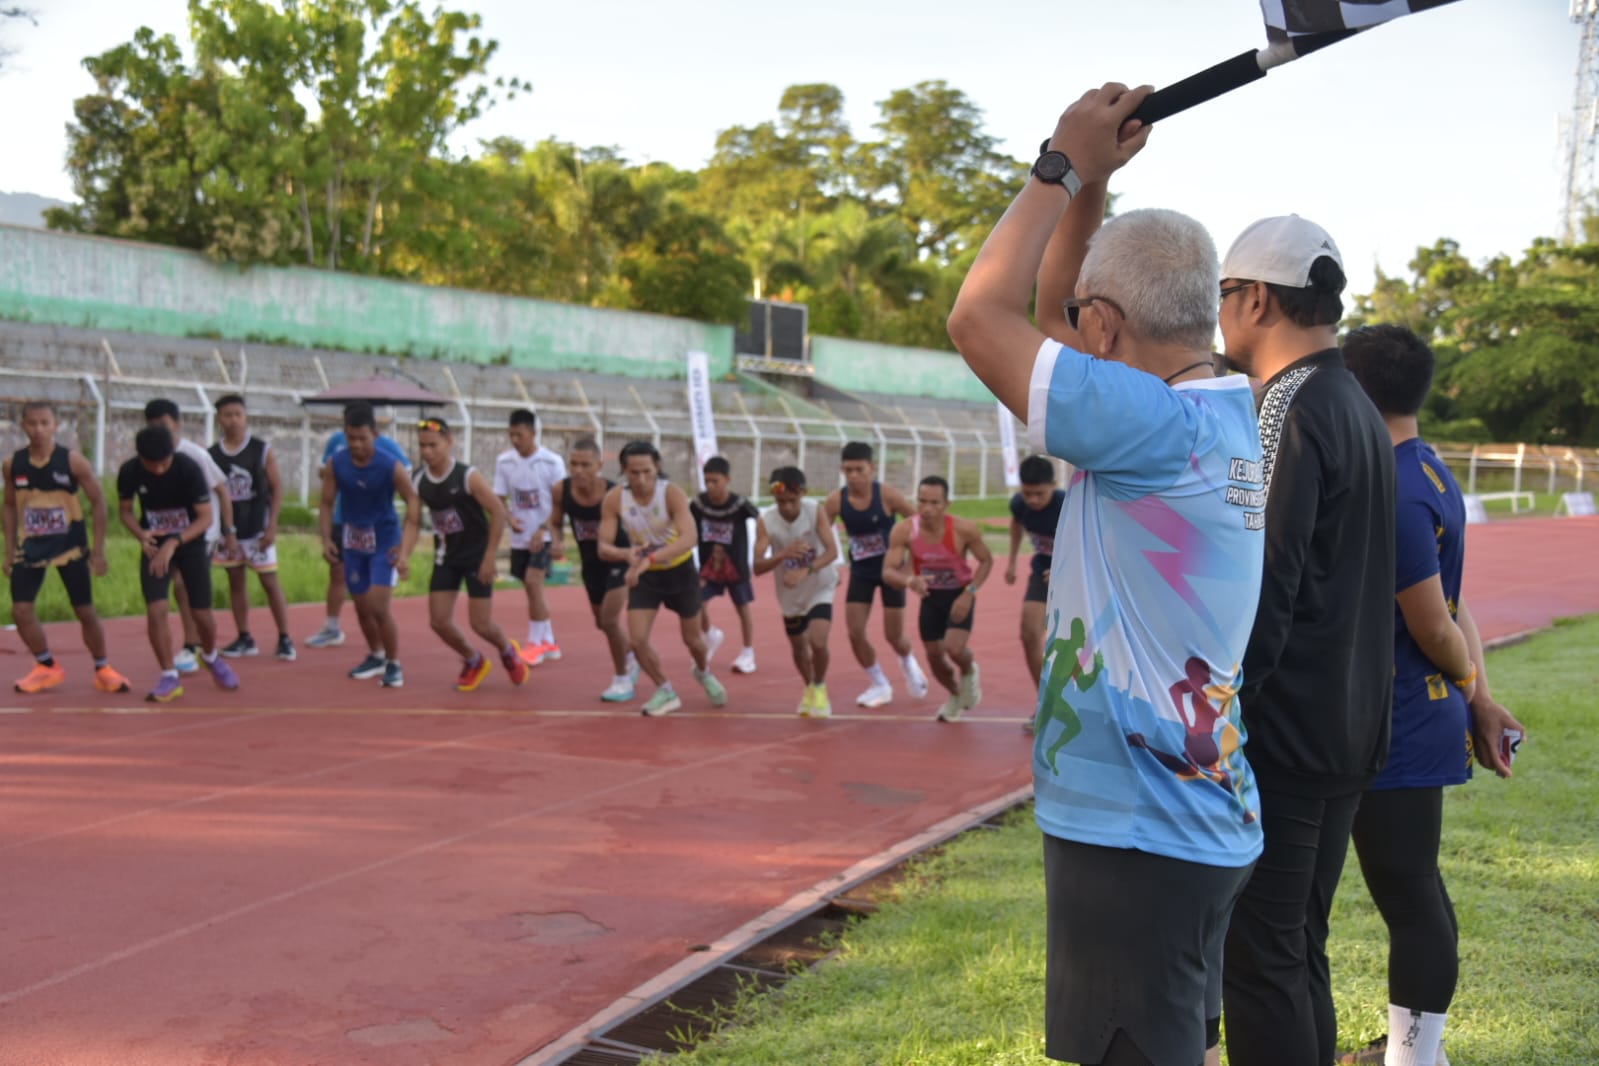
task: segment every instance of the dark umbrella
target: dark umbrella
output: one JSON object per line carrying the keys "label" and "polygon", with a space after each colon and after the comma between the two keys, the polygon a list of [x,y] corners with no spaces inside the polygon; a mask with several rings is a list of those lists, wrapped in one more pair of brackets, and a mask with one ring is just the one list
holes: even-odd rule
{"label": "dark umbrella", "polygon": [[454,401],[435,393],[408,379],[383,375],[369,377],[342,384],[303,398],[302,404],[344,405],[351,402],[365,400],[376,405],[429,407],[449,405]]}

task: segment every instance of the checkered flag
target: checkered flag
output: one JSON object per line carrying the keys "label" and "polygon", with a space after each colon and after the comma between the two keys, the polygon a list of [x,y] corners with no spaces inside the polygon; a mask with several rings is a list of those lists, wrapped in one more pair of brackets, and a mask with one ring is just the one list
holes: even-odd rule
{"label": "checkered flag", "polygon": [[1455,0],[1260,0],[1269,36],[1273,39],[1363,29],[1407,15],[1441,6]]}

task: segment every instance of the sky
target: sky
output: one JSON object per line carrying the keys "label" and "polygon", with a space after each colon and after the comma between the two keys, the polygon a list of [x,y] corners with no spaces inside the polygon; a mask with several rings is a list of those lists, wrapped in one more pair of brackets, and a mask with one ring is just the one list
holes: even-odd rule
{"label": "sky", "polygon": [[[1164,85],[1266,41],[1255,0],[966,0],[816,0],[804,5],[755,4],[744,0],[560,0],[453,0],[451,6],[483,15],[483,34],[501,42],[492,72],[532,82],[533,92],[494,108],[451,142],[458,153],[498,135],[619,147],[628,159],[697,168],[710,157],[718,130],[773,119],[782,89],[795,83],[828,82],[841,88],[855,135],[869,139],[880,99],[924,80],[943,79],[979,105],[1002,150],[1029,160],[1063,108],[1088,88],[1110,80]],[[1160,124],[1143,153],[1112,181],[1120,209],[1155,206],[1181,210],[1206,224],[1223,255],[1234,236],[1257,217],[1295,212],[1320,222],[1340,245],[1354,292],[1369,291],[1376,269],[1403,276],[1416,249],[1447,235],[1473,260],[1519,253],[1537,236],[1557,234],[1562,216],[1560,121],[1571,110],[1580,37],[1565,0],[1463,0],[1394,22],[1272,72],[1265,79]],[[39,25],[7,25],[4,43],[14,51],[0,75],[0,190],[72,198],[63,162],[73,99],[93,89],[80,60],[126,41],[140,24],[187,40],[184,0],[33,0]]]}

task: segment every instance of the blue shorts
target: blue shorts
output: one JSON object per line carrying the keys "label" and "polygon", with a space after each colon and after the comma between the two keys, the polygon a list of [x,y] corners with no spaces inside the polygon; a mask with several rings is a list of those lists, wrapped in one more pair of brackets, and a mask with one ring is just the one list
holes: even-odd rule
{"label": "blue shorts", "polygon": [[375,553],[358,552],[345,550],[342,554],[345,585],[349,593],[354,596],[362,595],[374,586],[392,588],[397,584],[397,571],[389,559],[387,550]]}

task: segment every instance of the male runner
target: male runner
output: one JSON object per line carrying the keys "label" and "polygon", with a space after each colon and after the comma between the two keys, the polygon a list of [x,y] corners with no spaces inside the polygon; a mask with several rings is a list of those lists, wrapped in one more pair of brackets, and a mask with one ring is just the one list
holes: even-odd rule
{"label": "male runner", "polygon": [[258,648],[249,630],[249,600],[246,567],[256,573],[277,627],[276,659],[293,662],[298,655],[288,632],[286,600],[277,575],[276,539],[282,498],[281,481],[276,456],[268,442],[250,434],[245,401],[241,395],[229,394],[217,400],[215,406],[222,437],[207,450],[225,477],[235,523],[238,551],[231,554],[224,547],[218,549],[214,561],[228,572],[230,603],[238,634],[236,640],[221,649],[224,656],[231,658],[258,655]]}
{"label": "male runner", "polygon": [[708,647],[708,656],[713,656],[725,638],[722,630],[712,625],[709,616],[709,600],[726,593],[734,604],[740,625],[743,648],[730,667],[735,674],[755,673],[756,665],[753,643],[754,621],[751,607],[754,597],[750,571],[747,521],[759,518],[760,511],[749,501],[730,489],[730,463],[722,456],[712,456],[703,466],[705,490],[690,502],[690,509],[696,521],[699,539],[701,594],[704,605],[701,616]]}
{"label": "male runner", "polygon": [[[409,558],[419,534],[421,509],[415,489],[402,463],[378,451],[375,417],[371,403],[356,401],[344,408],[345,449],[334,454],[325,467],[319,515],[325,558],[342,563],[347,590],[355,602],[357,617],[370,649],[381,645],[383,653],[370,652],[348,675],[356,679],[381,678],[383,687],[398,688],[405,682],[398,654],[398,630],[389,608],[393,586],[409,574]],[[336,496],[342,499],[343,517],[342,539],[334,541],[333,510]],[[397,492],[407,505],[403,530],[392,503]]]}
{"label": "male runner", "polygon": [[[201,468],[210,491],[211,517],[205,536],[205,548],[208,558],[220,545],[229,556],[238,552],[234,518],[226,477],[205,447],[185,438],[181,430],[181,413],[177,404],[169,399],[159,398],[146,403],[144,413],[147,426],[161,426],[169,432],[177,453],[185,455]],[[192,673],[198,669],[198,657],[203,641],[192,612],[192,599],[185,594],[185,575],[180,571],[175,576],[174,583],[184,637],[183,645],[175,655],[176,668],[182,673]]]}
{"label": "male runner", "polygon": [[647,716],[662,716],[680,708],[683,704],[664,673],[659,655],[648,641],[656,614],[662,604],[678,616],[682,638],[694,662],[693,676],[701,682],[713,708],[726,705],[726,690],[709,670],[707,649],[699,618],[702,608],[698,578],[692,563],[697,531],[684,491],[659,476],[659,452],[647,441],[632,441],[621,450],[620,459],[625,483],[610,490],[602,502],[599,555],[602,560],[626,563],[629,635],[641,668],[658,686],[641,710]]}
{"label": "male runner", "polygon": [[429,624],[442,641],[463,658],[463,667],[455,686],[457,691],[473,692],[492,670],[488,658],[473,649],[453,620],[454,605],[462,583],[468,590],[470,628],[497,651],[512,683],[521,686],[529,673],[516,642],[508,639],[492,618],[492,596],[496,573],[494,550],[509,523],[503,502],[477,470],[453,459],[451,429],[442,418],[424,418],[417,423],[418,445],[423,465],[412,477],[418,498],[430,508],[436,543],[434,565],[429,587]]}
{"label": "male runner", "polygon": [[[1007,585],[1014,585],[1017,579],[1017,556],[1023,533],[1031,538],[1033,549],[1021,616],[1020,636],[1027,664],[1035,689],[1039,685],[1042,671],[1048,586],[1054,539],[1066,493],[1056,486],[1054,466],[1046,456],[1032,455],[1019,464],[1021,490],[1011,498],[1010,548],[1004,579]],[[1031,728],[1034,719],[1028,718],[1027,727]]]}
{"label": "male runner", "polygon": [[846,485],[829,493],[824,506],[829,519],[841,520],[849,536],[850,576],[846,594],[846,622],[854,656],[867,673],[871,685],[857,697],[856,704],[870,709],[888,704],[894,691],[865,632],[874,597],[881,589],[884,637],[898,656],[912,698],[921,699],[928,693],[928,683],[904,634],[904,610],[906,601],[903,587],[893,587],[883,580],[883,560],[896,517],[910,517],[916,512],[900,491],[877,481],[872,448],[864,442],[849,442],[843,446],[841,467]]}
{"label": "male runner", "polygon": [[[146,606],[148,636],[162,674],[146,700],[165,703],[182,696],[183,690],[172,651],[168,599],[175,575],[184,574],[183,595],[187,597],[201,648],[199,656],[211,672],[217,686],[229,692],[238,688],[239,679],[217,651],[215,623],[211,605],[210,557],[205,538],[211,523],[212,495],[200,466],[177,450],[171,434],[163,425],[149,425],[135,436],[136,455],[122,466],[118,475],[119,518],[141,544],[140,580]],[[134,514],[134,499],[139,500],[139,517]]]}
{"label": "male runner", "polygon": [[[342,562],[329,562],[324,625],[304,642],[310,648],[322,648],[342,645],[346,639],[339,620],[346,595],[345,579]],[[404,451],[393,438],[380,434],[377,438],[376,450],[393,458],[409,471],[411,464]],[[321,455],[321,469],[325,471],[329,460],[338,452],[347,448],[345,434],[342,428],[330,435]],[[333,531],[335,543],[342,542],[342,502],[336,494],[333,513]],[[381,644],[372,644],[368,650],[373,656],[381,655]]]}
{"label": "male runner", "polygon": [[[992,556],[975,521],[947,515],[949,484],[937,475],[924,478],[918,487],[916,517],[892,530],[882,579],[893,587],[910,589],[923,597],[919,615],[919,630],[932,672],[951,695],[936,716],[939,721],[954,722],[979,703],[981,696],[979,669],[968,646],[977,593],[992,567]],[[975,574],[965,556],[969,554],[978,561]]]}
{"label": "male runner", "polygon": [[[599,444],[587,436],[573,443],[567,459],[568,476],[555,486],[548,525],[553,559],[565,559],[563,518],[569,518],[579,554],[581,575],[596,627],[605,635],[613,665],[613,678],[600,697],[604,702],[625,702],[633,699],[639,667],[621,616],[627,598],[626,565],[601,559],[598,548],[602,506],[605,496],[615,484],[600,475],[601,455]],[[626,547],[626,531],[619,531],[620,545]]]}
{"label": "male runner", "polygon": [[[4,553],[0,560],[10,584],[13,623],[35,661],[32,671],[13,685],[18,692],[37,695],[63,683],[66,670],[54,659],[33,605],[50,569],[54,568],[60,576],[95,665],[94,687],[104,692],[127,692],[129,681],[108,664],[104,631],[93,604],[91,576],[103,576],[108,571],[104,547],[109,512],[101,486],[85,456],[55,442],[57,423],[53,407],[45,401],[23,403],[20,424],[29,444],[5,461],[0,489],[3,496]],[[93,513],[93,545],[91,549],[78,496],[80,489],[89,502]]]}
{"label": "male runner", "polygon": [[805,686],[797,712],[802,716],[824,718],[830,716],[831,708],[825,681],[830,659],[828,644],[837,574],[833,564],[839,550],[827,512],[815,500],[806,498],[806,477],[797,467],[783,467],[773,471],[770,487],[776,503],[761,514],[757,527],[754,570],[757,575],[777,570],[777,594],[796,667]]}
{"label": "male runner", "polygon": [[517,409],[509,416],[509,438],[512,446],[496,458],[493,486],[495,494],[508,501],[511,531],[511,577],[523,582],[527,595],[529,623],[522,655],[531,666],[556,661],[561,657],[544,594],[544,583],[551,569],[550,536],[547,526],[554,489],[567,474],[561,456],[538,443],[536,415],[531,410]]}

